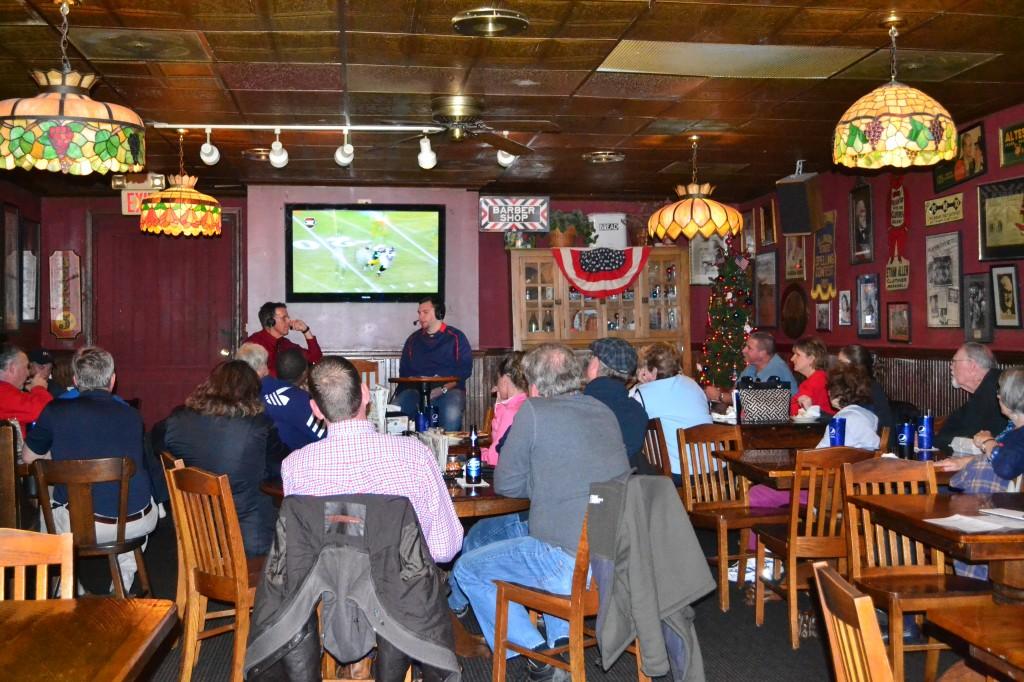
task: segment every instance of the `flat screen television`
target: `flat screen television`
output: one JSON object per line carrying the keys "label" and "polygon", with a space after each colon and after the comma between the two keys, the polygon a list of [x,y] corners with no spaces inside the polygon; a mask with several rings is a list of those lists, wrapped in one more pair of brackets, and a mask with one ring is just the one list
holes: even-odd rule
{"label": "flat screen television", "polygon": [[286,302],[416,302],[428,294],[444,295],[445,207],[440,205],[362,204],[286,204]]}

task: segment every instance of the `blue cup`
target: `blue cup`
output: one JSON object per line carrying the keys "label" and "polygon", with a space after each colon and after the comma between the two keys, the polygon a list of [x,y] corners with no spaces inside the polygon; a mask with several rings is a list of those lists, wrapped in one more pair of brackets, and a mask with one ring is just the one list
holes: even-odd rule
{"label": "blue cup", "polygon": [[425,412],[418,412],[416,418],[416,430],[419,432],[427,432],[431,426],[431,418],[429,414]]}
{"label": "blue cup", "polygon": [[829,442],[830,446],[841,446],[845,445],[845,434],[846,418],[840,417],[833,417],[830,421],[828,427]]}

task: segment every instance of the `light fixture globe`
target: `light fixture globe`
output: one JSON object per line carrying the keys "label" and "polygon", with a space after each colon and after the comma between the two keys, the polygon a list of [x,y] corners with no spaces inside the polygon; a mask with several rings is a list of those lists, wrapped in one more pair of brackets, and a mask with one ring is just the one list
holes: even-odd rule
{"label": "light fixture globe", "polygon": [[496,154],[496,158],[497,162],[501,167],[506,168],[510,167],[517,160],[518,156],[509,153],[499,149]]}
{"label": "light fixture globe", "polygon": [[835,128],[833,147],[833,162],[852,168],[876,169],[886,167],[928,166],[955,158],[957,151],[957,136],[955,124],[947,110],[934,99],[917,89],[893,80],[860,97],[843,115]]}
{"label": "light fixture globe", "polygon": [[272,167],[279,169],[286,167],[289,161],[289,155],[287,151],[279,140],[275,140],[272,144],[268,159]]}
{"label": "light fixture globe", "polygon": [[437,158],[436,154],[432,149],[429,139],[425,136],[420,139],[420,151],[417,157],[417,161],[420,168],[425,170],[429,170],[435,167],[437,162]]}
{"label": "light fixture globe", "polygon": [[337,165],[343,167],[349,166],[354,161],[354,146],[347,142],[337,148],[334,155],[334,160]]}
{"label": "light fixture globe", "polygon": [[170,185],[168,189],[147,196],[141,202],[140,228],[144,232],[177,236],[218,236],[221,232],[221,207],[217,200],[194,189],[198,178],[183,174],[168,177]]}
{"label": "light fixture globe", "polygon": [[650,236],[662,240],[666,238],[676,240],[681,235],[689,240],[698,234],[709,239],[714,233],[723,236],[740,233],[743,223],[742,215],[735,208],[718,202],[710,198],[714,186],[707,183],[702,184],[692,183],[686,186],[677,186],[676,191],[681,199],[654,212],[650,217],[648,223],[648,232]]}
{"label": "light fixture globe", "polygon": [[47,71],[34,70],[31,75],[43,91],[33,98],[14,98],[0,101],[0,167],[8,170],[16,168],[45,170],[75,175],[87,175],[95,171],[104,174],[110,171],[117,173],[140,172],[145,166],[145,124],[133,110],[118,104],[99,102],[90,98],[87,91],[96,83],[96,75],[52,69]]}

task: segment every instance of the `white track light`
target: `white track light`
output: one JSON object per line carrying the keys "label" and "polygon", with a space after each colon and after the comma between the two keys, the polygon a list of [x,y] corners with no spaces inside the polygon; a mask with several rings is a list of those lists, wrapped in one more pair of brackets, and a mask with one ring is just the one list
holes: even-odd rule
{"label": "white track light", "polygon": [[288,165],[289,157],[288,152],[283,146],[279,139],[280,129],[275,129],[275,140],[271,146],[271,150],[268,156],[269,161],[272,166],[276,168],[283,168]]}
{"label": "white track light", "polygon": [[336,149],[334,156],[334,160],[336,164],[342,167],[346,167],[350,165],[354,158],[354,147],[349,142],[348,131],[344,131],[344,143]]}
{"label": "white track light", "polygon": [[420,151],[417,157],[418,164],[421,169],[428,170],[434,168],[437,162],[436,153],[432,151],[430,142],[428,137],[425,134],[420,140]]}
{"label": "white track light", "polygon": [[515,162],[518,157],[503,150],[497,150],[497,162],[501,167],[506,168],[510,167]]}
{"label": "white track light", "polygon": [[200,158],[205,164],[211,166],[217,164],[220,159],[220,153],[218,148],[211,143],[211,129],[206,127],[206,142],[200,147]]}

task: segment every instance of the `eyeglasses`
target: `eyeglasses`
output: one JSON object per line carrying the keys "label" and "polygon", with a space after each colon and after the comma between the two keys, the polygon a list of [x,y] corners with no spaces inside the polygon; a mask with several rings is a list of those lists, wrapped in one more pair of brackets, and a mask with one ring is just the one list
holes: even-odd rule
{"label": "eyeglasses", "polygon": [[970,360],[966,358],[963,358],[959,359],[955,358],[950,360],[949,364],[952,366],[959,362],[969,362]]}

